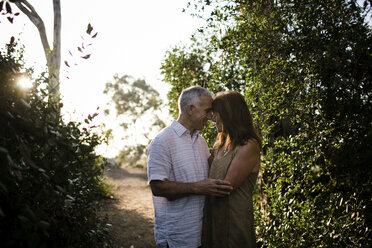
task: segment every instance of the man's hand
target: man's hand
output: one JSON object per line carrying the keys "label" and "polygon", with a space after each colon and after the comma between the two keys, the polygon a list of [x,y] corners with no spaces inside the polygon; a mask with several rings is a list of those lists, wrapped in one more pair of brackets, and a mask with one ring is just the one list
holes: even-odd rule
{"label": "man's hand", "polygon": [[195,194],[213,196],[223,197],[224,196],[228,196],[233,189],[233,188],[230,183],[230,182],[224,180],[214,179],[207,179],[202,181],[195,183]]}

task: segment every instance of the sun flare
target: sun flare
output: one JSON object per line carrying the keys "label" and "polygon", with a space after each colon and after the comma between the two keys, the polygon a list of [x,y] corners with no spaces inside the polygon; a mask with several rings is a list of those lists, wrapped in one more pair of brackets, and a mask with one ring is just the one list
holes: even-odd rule
{"label": "sun flare", "polygon": [[32,83],[30,79],[26,77],[21,77],[18,81],[18,85],[22,88],[27,89],[32,87]]}

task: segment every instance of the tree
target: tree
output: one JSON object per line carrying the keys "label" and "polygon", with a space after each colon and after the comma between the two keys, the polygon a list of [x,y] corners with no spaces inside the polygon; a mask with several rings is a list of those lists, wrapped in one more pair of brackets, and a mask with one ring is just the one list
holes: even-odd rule
{"label": "tree", "polygon": [[[59,94],[59,79],[61,63],[61,13],[60,0],[53,0],[54,25],[53,32],[53,39],[52,43],[49,42],[47,36],[45,26],[43,21],[33,6],[26,0],[2,0],[0,3],[0,13],[7,16],[8,19],[12,24],[14,16],[18,16],[20,13],[13,13],[10,3],[14,3],[22,13],[24,13],[36,27],[39,33],[41,41],[44,51],[48,68],[49,80],[49,91],[54,94],[58,96]],[[95,38],[97,34],[91,33],[93,29],[89,23],[87,31],[91,38]],[[81,53],[84,48],[84,43],[81,47],[77,47]],[[85,55],[81,58],[87,59],[91,56],[89,55]],[[69,67],[68,62],[65,60],[65,64]]]}
{"label": "tree", "polygon": [[[113,82],[108,82],[103,93],[110,96],[114,105],[116,114],[119,119],[120,124],[123,128],[125,133],[130,133],[134,129],[141,129],[143,137],[136,137],[131,134],[125,136],[128,139],[136,140],[136,144],[129,144],[121,151],[117,158],[120,162],[124,162],[133,165],[140,164],[145,157],[147,145],[149,144],[150,140],[149,134],[159,130],[165,127],[165,123],[161,118],[162,109],[164,105],[158,92],[143,79],[134,79],[133,77],[126,75],[122,76],[114,75]],[[106,109],[105,113],[110,115],[110,109]],[[147,124],[139,128],[139,124],[143,124]]]}
{"label": "tree", "polygon": [[[5,0],[0,2],[0,8],[5,9],[8,15],[12,13],[11,5],[8,3],[10,2],[14,3],[30,20],[34,24],[38,30],[43,47],[46,59],[49,72],[50,80],[49,85],[52,93],[59,93],[59,75],[61,63],[61,15],[60,0],[53,0],[54,22],[53,39],[52,48],[47,38],[44,22],[35,9],[27,0],[15,0],[9,1]],[[9,17],[8,20],[13,22],[13,17]]]}
{"label": "tree", "polygon": [[[163,78],[177,89],[182,88],[182,71],[193,70],[197,78],[213,75],[207,85],[211,90],[219,88],[240,91],[246,97],[264,140],[264,152],[256,215],[258,239],[263,247],[366,247],[370,242],[370,225],[371,215],[369,211],[372,173],[368,168],[371,159],[372,137],[370,131],[372,127],[371,50],[371,30],[367,22],[372,7],[367,0],[362,7],[355,1],[249,1],[226,1],[214,4],[214,9],[200,35],[208,45],[200,48],[200,42],[194,42],[191,48],[169,52],[163,63]],[[198,71],[181,63],[181,52],[183,57],[192,55],[202,62],[198,67],[203,69]],[[199,1],[202,8],[215,1]],[[173,68],[179,68],[174,74]],[[197,48],[199,53],[192,52]]]}

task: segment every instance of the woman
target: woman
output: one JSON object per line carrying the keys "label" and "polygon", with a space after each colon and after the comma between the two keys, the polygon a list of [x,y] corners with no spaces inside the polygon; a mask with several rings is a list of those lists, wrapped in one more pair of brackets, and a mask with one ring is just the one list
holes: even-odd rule
{"label": "woman", "polygon": [[229,180],[234,189],[228,197],[207,197],[205,203],[202,244],[203,248],[210,247],[256,247],[253,213],[252,192],[257,179],[260,163],[261,140],[254,128],[252,118],[244,98],[239,92],[218,92],[212,104],[214,121],[218,132],[217,139],[210,160],[210,167],[209,178]]}

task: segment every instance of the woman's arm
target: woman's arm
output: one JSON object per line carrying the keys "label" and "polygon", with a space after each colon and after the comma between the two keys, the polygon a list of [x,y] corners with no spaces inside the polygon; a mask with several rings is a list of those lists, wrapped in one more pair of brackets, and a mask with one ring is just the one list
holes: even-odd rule
{"label": "woman's arm", "polygon": [[250,140],[244,145],[238,147],[235,156],[232,161],[226,175],[225,180],[230,182],[234,189],[238,187],[250,174],[253,171],[260,161],[260,148],[258,144],[255,140]]}

